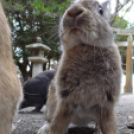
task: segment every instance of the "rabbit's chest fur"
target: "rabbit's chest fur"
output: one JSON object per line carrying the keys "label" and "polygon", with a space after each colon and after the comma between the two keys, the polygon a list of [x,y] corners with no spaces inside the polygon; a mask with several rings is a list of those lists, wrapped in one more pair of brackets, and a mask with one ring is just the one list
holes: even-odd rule
{"label": "rabbit's chest fur", "polygon": [[[115,103],[118,97],[120,89],[120,85],[121,67],[121,62],[120,58],[119,53],[116,46],[106,47],[100,48],[102,47],[96,47],[88,45],[79,45],[67,51],[63,52],[58,68],[56,76],[56,82],[57,98],[68,106],[70,110],[74,111],[76,119],[78,120],[85,117],[85,121],[89,120],[90,116],[94,119],[93,115],[88,113],[94,113],[99,110],[97,109],[106,105],[107,105]],[[73,119],[74,121],[75,123],[75,119]]]}

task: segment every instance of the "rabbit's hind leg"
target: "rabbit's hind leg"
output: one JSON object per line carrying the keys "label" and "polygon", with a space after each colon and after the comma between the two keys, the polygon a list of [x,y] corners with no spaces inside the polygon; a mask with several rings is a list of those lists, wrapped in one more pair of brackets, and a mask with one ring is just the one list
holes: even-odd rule
{"label": "rabbit's hind leg", "polygon": [[66,130],[71,120],[72,114],[73,114],[66,105],[61,103],[57,108],[54,114],[53,120],[52,120],[49,134],[64,134],[64,133]]}

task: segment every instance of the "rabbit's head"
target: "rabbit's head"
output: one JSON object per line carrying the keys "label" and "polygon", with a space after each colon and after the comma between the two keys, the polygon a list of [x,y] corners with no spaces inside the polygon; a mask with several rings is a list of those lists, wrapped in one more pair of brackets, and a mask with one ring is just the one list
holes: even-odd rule
{"label": "rabbit's head", "polygon": [[63,44],[63,49],[66,50],[70,49],[75,46],[83,44],[88,45],[98,46],[105,47],[109,46],[113,44],[113,33],[111,28],[108,22],[109,20],[109,11],[107,5],[108,7],[108,1],[105,1],[105,2],[101,4],[96,0],[75,0],[65,12],[60,22],[59,29],[59,35],[61,42],[62,46]]}

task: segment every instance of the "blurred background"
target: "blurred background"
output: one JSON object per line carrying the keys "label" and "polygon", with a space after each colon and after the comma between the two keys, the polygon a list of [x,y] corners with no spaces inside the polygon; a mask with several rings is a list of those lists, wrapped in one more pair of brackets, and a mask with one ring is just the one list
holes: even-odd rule
{"label": "blurred background", "polygon": [[[57,62],[58,61],[61,53],[59,40],[58,37],[58,27],[59,21],[65,10],[69,5],[72,0],[37,0],[2,0],[3,5],[6,13],[7,18],[10,24],[12,30],[13,52],[14,60],[17,66],[18,74],[23,77],[25,81],[32,77],[32,68],[33,64],[29,59],[28,61],[28,57],[32,56],[32,52],[27,49],[26,46],[37,42],[37,37],[40,37],[42,40],[42,44],[44,44],[48,46],[51,50],[52,51],[44,51],[44,57],[48,58],[47,59],[47,62],[43,63],[43,70],[55,69]],[[114,37],[115,41],[119,47],[122,58],[122,64],[124,75],[126,74],[126,68],[127,46],[127,41],[128,35],[126,36],[121,36],[117,33],[133,33],[134,31],[134,0],[109,0],[110,2],[110,7],[109,5],[111,15],[109,21],[110,25],[114,28]],[[106,1],[104,0],[100,0],[100,2]],[[131,56],[131,57],[133,61],[133,56]],[[132,68],[134,67],[132,64]],[[126,45],[122,44],[125,43]],[[133,48],[132,51],[133,53]]]}

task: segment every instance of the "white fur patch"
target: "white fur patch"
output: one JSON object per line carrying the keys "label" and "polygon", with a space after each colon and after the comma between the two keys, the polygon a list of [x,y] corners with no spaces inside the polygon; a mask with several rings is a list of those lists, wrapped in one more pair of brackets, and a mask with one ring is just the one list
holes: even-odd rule
{"label": "white fur patch", "polygon": [[91,31],[91,35],[92,35],[94,39],[97,39],[98,37],[97,33],[93,31]]}
{"label": "white fur patch", "polygon": [[12,123],[12,131],[13,133],[16,128]]}
{"label": "white fur patch", "polygon": [[48,134],[49,132],[50,124],[47,122],[45,122],[43,126],[43,127],[40,128],[38,132],[38,134]]}

